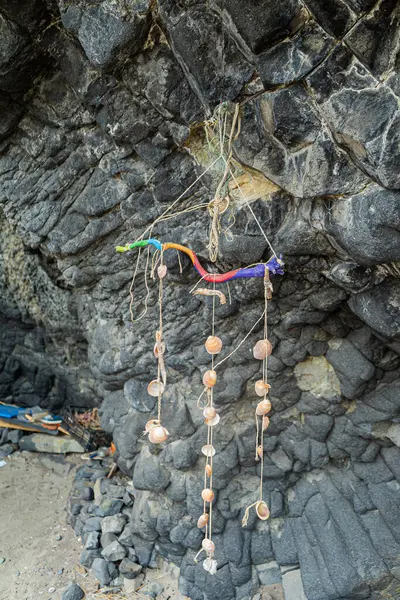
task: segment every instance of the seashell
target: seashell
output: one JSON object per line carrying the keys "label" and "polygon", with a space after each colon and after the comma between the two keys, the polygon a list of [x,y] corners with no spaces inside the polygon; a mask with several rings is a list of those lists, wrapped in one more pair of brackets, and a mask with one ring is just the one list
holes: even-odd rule
{"label": "seashell", "polygon": [[209,520],[209,516],[207,513],[203,513],[199,518],[197,523],[197,527],[200,529],[201,529],[207,525]]}
{"label": "seashell", "polygon": [[212,419],[206,419],[205,422],[207,426],[213,426],[217,425],[220,421],[220,416],[219,414],[215,414],[217,415]]}
{"label": "seashell", "polygon": [[267,394],[271,386],[269,384],[262,380],[257,380],[255,383],[255,391],[257,396],[262,397],[266,394]]}
{"label": "seashell", "polygon": [[270,511],[268,505],[263,501],[259,501],[256,505],[256,512],[258,517],[262,520],[266,520],[268,519],[270,515]]}
{"label": "seashell", "polygon": [[160,351],[158,350],[161,350],[161,354],[162,356],[165,352],[166,347],[164,342],[157,342],[154,346],[154,351],[153,349],[154,355],[157,359],[160,355]]}
{"label": "seashell", "polygon": [[158,420],[152,419],[147,422],[145,426],[145,433],[149,433],[149,432],[151,429],[160,425],[160,423]]}
{"label": "seashell", "polygon": [[214,456],[216,452],[214,447],[211,445],[204,445],[201,450],[204,455],[208,457],[212,457]]}
{"label": "seashell", "polygon": [[205,488],[204,490],[203,488],[201,495],[203,500],[211,503],[214,499],[214,493],[211,489],[207,488]]}
{"label": "seashell", "polygon": [[206,387],[210,388],[214,386],[215,386],[217,379],[217,375],[216,371],[212,370],[208,370],[204,373],[203,378],[203,383]]}
{"label": "seashell", "polygon": [[272,406],[270,401],[267,398],[258,403],[258,404],[256,408],[256,414],[259,416],[263,416],[267,414],[271,411]]}
{"label": "seashell", "polygon": [[262,427],[264,431],[268,428],[270,424],[270,420],[268,416],[263,416]]}
{"label": "seashell", "polygon": [[272,353],[272,346],[269,340],[263,339],[264,340],[259,340],[255,345],[253,349],[253,357],[259,360],[263,360]]}
{"label": "seashell", "polygon": [[217,354],[221,351],[222,347],[222,341],[219,337],[215,336],[209,336],[206,341],[205,344],[205,348],[208,353],[212,355]]}
{"label": "seashell", "polygon": [[211,406],[206,406],[203,411],[203,416],[207,419],[214,419],[217,413],[215,408]]}
{"label": "seashell", "polygon": [[212,473],[212,469],[211,465],[207,464],[205,467],[205,472],[207,476],[207,477],[211,477]]}
{"label": "seashell", "polygon": [[213,553],[215,550],[215,544],[210,540],[211,539],[205,538],[202,543],[202,548],[208,553]]}
{"label": "seashell", "polygon": [[261,458],[263,454],[263,450],[262,446],[258,446],[257,449],[257,455]]}
{"label": "seashell", "polygon": [[157,270],[158,277],[161,279],[165,277],[167,273],[167,266],[165,265],[160,265]]}
{"label": "seashell", "polygon": [[158,397],[159,393],[163,394],[164,388],[164,384],[161,382],[156,380],[152,380],[149,384],[147,390],[150,395],[154,397]]}
{"label": "seashell", "polygon": [[149,433],[149,441],[155,444],[165,442],[168,438],[168,431],[163,427],[161,426],[152,427]]}
{"label": "seashell", "polygon": [[203,561],[203,568],[212,575],[214,575],[217,571],[217,561],[214,559],[208,558]]}

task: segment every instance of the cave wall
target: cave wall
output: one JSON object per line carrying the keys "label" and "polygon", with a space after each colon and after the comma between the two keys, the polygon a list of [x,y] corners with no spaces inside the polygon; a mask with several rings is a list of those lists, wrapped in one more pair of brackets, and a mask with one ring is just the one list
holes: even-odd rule
{"label": "cave wall", "polygon": [[[101,406],[103,427],[114,435],[120,468],[132,476],[137,495],[127,533],[138,552],[150,556],[152,548],[181,566],[180,590],[194,600],[249,599],[259,586],[293,578],[308,600],[376,599],[394,589],[400,574],[399,370],[400,152],[399,6],[396,0],[295,0],[271,1],[241,0],[181,1],[23,2],[0,0],[0,337],[0,396],[24,404]],[[175,253],[166,254],[165,333],[169,382],[164,398],[164,421],[172,436],[164,448],[149,447],[141,433],[155,406],[145,387],[155,372],[153,349],[157,294],[153,288],[145,318],[131,325],[128,292],[136,254],[115,255],[114,246],[137,238],[211,163],[201,124],[211,120],[216,106],[227,101],[240,103],[241,131],[233,150],[255,213],[275,247],[285,258],[287,275],[273,278],[274,296],[269,309],[270,338],[274,348],[269,367],[273,411],[265,448],[265,494],[271,507],[271,520],[240,525],[243,509],[254,497],[259,467],[254,463],[253,384],[259,369],[250,352],[259,335],[256,331],[222,370],[215,396],[222,421],[215,444],[215,538],[219,571],[211,577],[193,560],[203,537],[195,525],[202,508],[201,448],[206,434],[196,403],[208,358],[202,346],[209,333],[211,302],[188,294],[197,278],[184,257],[181,272]],[[222,270],[267,259],[270,252],[247,208],[232,190],[233,217],[225,214],[217,266]],[[262,311],[262,286],[257,280],[231,285],[232,302],[217,309],[216,330],[228,354],[243,337]],[[191,246],[207,266],[209,214],[201,210],[158,224],[153,234]],[[210,200],[221,173],[218,166],[183,195],[179,210]],[[146,285],[137,279],[135,311],[142,311]]]}

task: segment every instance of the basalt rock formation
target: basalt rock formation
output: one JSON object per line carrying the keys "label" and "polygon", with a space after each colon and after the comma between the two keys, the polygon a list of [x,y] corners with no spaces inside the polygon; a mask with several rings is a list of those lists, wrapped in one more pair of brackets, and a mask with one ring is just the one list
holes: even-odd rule
{"label": "basalt rock formation", "polygon": [[[101,406],[103,427],[114,436],[120,469],[132,477],[136,494],[124,538],[145,565],[154,550],[180,566],[180,590],[193,600],[250,599],[259,587],[283,582],[286,597],[314,600],[399,598],[400,560],[400,265],[400,8],[397,0],[209,0],[112,1],[0,0],[0,337],[0,396],[24,405]],[[129,289],[136,254],[116,255],[113,246],[135,240],[180,194],[179,211],[210,201],[223,166],[217,165],[195,185],[190,186],[211,162],[203,125],[212,121],[215,107],[228,102],[240,104],[241,131],[233,146],[242,188],[272,244],[285,258],[287,275],[273,278],[274,295],[269,312],[269,329],[273,349],[269,369],[273,410],[265,448],[265,494],[271,506],[271,520],[241,526],[242,509],[254,499],[259,468],[254,461],[253,384],[259,369],[250,351],[259,336],[256,331],[222,369],[215,401],[221,416],[215,456],[215,539],[219,569],[212,577],[193,561],[203,537],[195,525],[201,510],[203,424],[196,403],[207,358],[203,345],[209,333],[211,306],[209,299],[188,295],[197,278],[185,256],[180,267],[176,253],[166,253],[165,337],[169,383],[164,399],[164,420],[172,436],[164,447],[150,447],[141,433],[155,406],[145,389],[155,370],[153,351],[157,295],[154,285],[143,320],[130,324]],[[217,266],[221,271],[267,259],[270,251],[247,207],[232,188],[232,213],[223,215]],[[232,302],[217,309],[217,329],[228,354],[262,313],[262,286],[256,279],[231,285]],[[190,246],[208,267],[209,213],[201,209],[158,224],[153,235]],[[144,308],[145,284],[140,276],[135,287],[137,313]]]}

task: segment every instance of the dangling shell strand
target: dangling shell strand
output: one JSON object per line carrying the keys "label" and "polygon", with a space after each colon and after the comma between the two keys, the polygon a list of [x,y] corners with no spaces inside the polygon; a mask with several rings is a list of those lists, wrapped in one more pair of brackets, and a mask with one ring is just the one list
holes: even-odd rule
{"label": "dangling shell strand", "polygon": [[148,434],[150,442],[155,443],[162,443],[166,441],[169,435],[168,431],[161,423],[161,417],[162,395],[165,389],[167,378],[165,365],[164,361],[165,345],[163,341],[163,280],[167,272],[167,268],[163,263],[163,251],[160,252],[160,265],[158,266],[159,288],[158,300],[159,310],[159,326],[155,336],[156,340],[154,348],[154,354],[157,359],[157,379],[150,382],[148,389],[148,393],[153,396],[157,397],[157,419],[153,420],[149,427],[146,426],[145,434]]}
{"label": "dangling shell strand", "polygon": [[271,353],[272,347],[267,337],[268,333],[268,324],[267,320],[268,308],[268,300],[272,298],[272,286],[270,282],[268,269],[265,266],[264,283],[264,339],[257,342],[253,350],[253,354],[255,358],[263,361],[263,373],[262,380],[258,380],[255,385],[255,389],[256,395],[261,396],[262,400],[258,403],[255,412],[256,431],[255,458],[256,461],[261,461],[260,474],[259,499],[255,502],[247,507],[242,522],[242,526],[245,527],[248,521],[250,509],[255,506],[257,516],[262,520],[268,519],[270,512],[267,504],[263,499],[263,482],[264,460],[264,432],[267,428],[269,424],[269,418],[265,415],[271,411],[271,403],[267,396],[270,386],[267,382],[268,372],[268,357]]}
{"label": "dangling shell strand", "polygon": [[[217,375],[214,369],[214,356],[219,353],[222,348],[222,341],[214,335],[215,323],[215,294],[213,294],[212,309],[212,333],[205,342],[205,347],[208,353],[211,354],[211,369],[205,372],[203,376],[203,382],[205,386],[205,392],[207,396],[207,403],[205,407],[201,407],[207,428],[207,444],[201,449],[206,458],[204,473],[204,488],[202,492],[203,504],[203,514],[199,517],[198,524],[199,529],[205,527],[205,537],[202,543],[202,548],[198,555],[203,551],[207,553],[207,557],[203,562],[204,569],[212,574],[216,572],[217,566],[216,562],[213,558],[215,547],[212,541],[212,517],[214,494],[213,489],[213,458],[215,451],[213,444],[213,427],[219,423],[219,416],[216,411],[213,404],[213,395],[214,387],[217,381]],[[209,505],[209,511],[207,514],[207,502]],[[214,286],[215,291],[215,281]]]}

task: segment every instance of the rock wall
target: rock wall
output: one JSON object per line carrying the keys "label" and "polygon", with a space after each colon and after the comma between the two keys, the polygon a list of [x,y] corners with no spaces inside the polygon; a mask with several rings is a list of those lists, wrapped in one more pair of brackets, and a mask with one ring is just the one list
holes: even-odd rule
{"label": "rock wall", "polygon": [[[150,556],[152,549],[181,566],[180,589],[193,600],[228,600],[250,598],[259,587],[283,582],[288,600],[300,598],[302,584],[307,600],[398,598],[400,572],[399,369],[400,151],[399,6],[397,0],[244,0],[72,1],[0,2],[0,249],[0,396],[25,404],[101,406],[103,426],[114,435],[121,469],[132,475],[137,494],[126,533],[139,556]],[[271,520],[240,525],[243,509],[255,496],[258,469],[254,461],[253,383],[259,369],[250,352],[258,332],[225,365],[215,397],[223,421],[217,436],[215,521],[218,573],[212,577],[192,561],[203,537],[195,525],[201,510],[201,448],[206,433],[196,403],[207,358],[202,344],[209,333],[211,303],[187,293],[197,279],[184,257],[181,274],[176,254],[166,254],[169,272],[165,304],[165,331],[169,379],[163,415],[172,437],[164,448],[149,447],[141,433],[155,406],[145,389],[155,370],[152,352],[157,297],[153,289],[145,318],[131,326],[128,307],[133,255],[115,256],[114,246],[134,239],[182,193],[179,210],[209,202],[221,173],[221,164],[184,194],[212,159],[203,128],[221,102],[240,103],[241,132],[233,147],[242,189],[278,252],[284,253],[288,274],[273,281],[275,290],[269,313],[270,338],[274,348],[269,367],[273,411],[265,449],[265,494],[271,506]],[[223,217],[218,267],[222,270],[267,259],[269,250],[247,208],[232,188],[232,213]],[[227,354],[246,333],[262,311],[261,283],[251,280],[231,286],[232,303],[217,309],[217,330]],[[191,246],[206,265],[210,217],[204,209],[159,224],[153,233]],[[143,309],[145,287],[142,277],[137,281],[135,311]]]}

